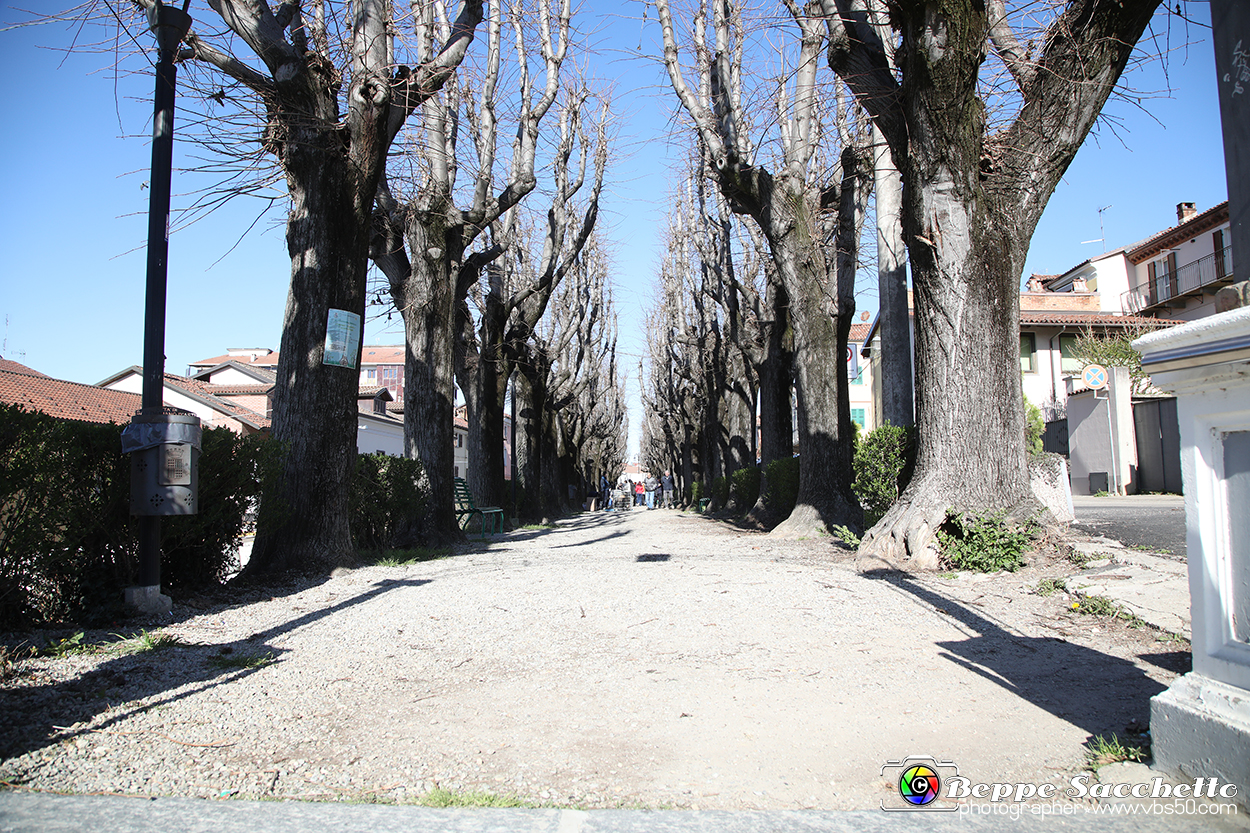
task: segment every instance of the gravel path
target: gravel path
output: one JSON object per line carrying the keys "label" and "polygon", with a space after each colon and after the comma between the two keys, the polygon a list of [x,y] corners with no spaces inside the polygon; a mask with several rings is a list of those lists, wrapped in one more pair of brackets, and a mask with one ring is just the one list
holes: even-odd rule
{"label": "gravel path", "polygon": [[[880,775],[886,761],[921,754],[954,761],[972,780],[1065,782],[1083,766],[1086,738],[1146,725],[1149,698],[1187,668],[1188,646],[1156,641],[1157,633],[1070,612],[1063,597],[1030,594],[1027,586],[1066,567],[1042,558],[1021,573],[947,578],[859,575],[848,556],[826,542],[783,542],[675,511],[582,514],[551,529],[518,531],[450,558],[404,566],[345,570],[325,581],[244,594],[228,606],[208,599],[176,603],[177,622],[163,629],[180,644],[126,655],[118,650],[20,661],[0,688],[0,780],[46,790],[160,795],[415,800],[428,790],[483,791],[562,805],[723,809],[873,809],[895,786]],[[102,631],[87,640],[116,641]]]}

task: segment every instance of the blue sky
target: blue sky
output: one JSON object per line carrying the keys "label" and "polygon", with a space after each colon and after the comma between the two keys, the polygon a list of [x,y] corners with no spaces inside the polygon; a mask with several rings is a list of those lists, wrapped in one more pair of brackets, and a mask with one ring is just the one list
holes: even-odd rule
{"label": "blue sky", "polygon": [[[113,77],[104,54],[64,54],[74,35],[65,26],[47,25],[0,31],[0,70],[9,81],[0,94],[11,121],[0,137],[4,182],[0,238],[4,259],[0,275],[3,355],[55,377],[92,383],[141,360],[150,114],[153,83],[150,74]],[[1127,78],[1142,93],[1173,89],[1169,97],[1111,101],[1104,122],[1076,158],[1051,201],[1036,234],[1024,272],[1057,273],[1101,251],[1099,224],[1098,208],[1110,206],[1102,215],[1108,249],[1134,241],[1175,223],[1175,204],[1191,200],[1201,211],[1227,198],[1209,31],[1174,20],[1170,31],[1158,29],[1152,49],[1173,48],[1166,70],[1157,62]],[[605,230],[614,247],[625,366],[633,371],[643,350],[640,323],[651,293],[668,195],[680,171],[681,152],[665,135],[674,100],[657,62],[625,61],[620,51],[655,38],[653,10],[646,36],[637,17],[641,6],[603,1],[591,5],[608,11],[596,20],[601,47],[596,74],[614,81],[622,137],[604,210]],[[278,346],[289,271],[278,210],[244,233],[262,211],[259,203],[242,200],[175,233],[171,241],[166,368],[181,373],[190,361],[223,353],[227,347]],[[367,343],[398,343],[400,330],[369,327]],[[187,204],[191,177],[174,173],[175,204]],[[859,308],[876,313],[876,292],[869,278],[859,294]],[[1205,3],[1188,2],[1185,11],[1205,23],[1210,13]],[[0,11],[0,26],[25,19],[21,12]],[[174,165],[187,164],[188,146],[176,145]],[[192,16],[212,16],[201,0],[192,0]],[[151,46],[149,33],[135,32],[140,44]]]}

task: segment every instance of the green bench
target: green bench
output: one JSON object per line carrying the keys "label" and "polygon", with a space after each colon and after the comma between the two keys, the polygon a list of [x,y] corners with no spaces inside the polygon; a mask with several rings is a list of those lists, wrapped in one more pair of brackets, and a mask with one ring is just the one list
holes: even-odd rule
{"label": "green bench", "polygon": [[487,519],[491,518],[491,532],[503,533],[503,509],[498,507],[480,507],[476,506],[466,481],[462,478],[455,478],[455,511],[461,528],[465,529],[475,515],[480,518],[481,526],[481,533],[484,538],[487,533]]}

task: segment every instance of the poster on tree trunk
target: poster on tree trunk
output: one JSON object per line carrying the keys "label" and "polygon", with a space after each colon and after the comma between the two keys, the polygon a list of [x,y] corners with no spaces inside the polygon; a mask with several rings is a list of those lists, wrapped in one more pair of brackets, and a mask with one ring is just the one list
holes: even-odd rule
{"label": "poster on tree trunk", "polygon": [[356,369],[360,343],[361,315],[344,310],[330,309],[328,313],[327,330],[323,359],[323,364]]}

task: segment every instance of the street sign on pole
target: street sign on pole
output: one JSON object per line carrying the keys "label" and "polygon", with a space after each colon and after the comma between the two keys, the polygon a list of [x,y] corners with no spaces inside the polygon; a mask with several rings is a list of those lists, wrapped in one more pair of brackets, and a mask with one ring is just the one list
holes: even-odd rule
{"label": "street sign on pole", "polygon": [[1101,390],[1107,386],[1108,378],[1108,374],[1106,368],[1100,365],[1093,364],[1085,366],[1083,371],[1082,378],[1084,384],[1089,388],[1095,390]]}

